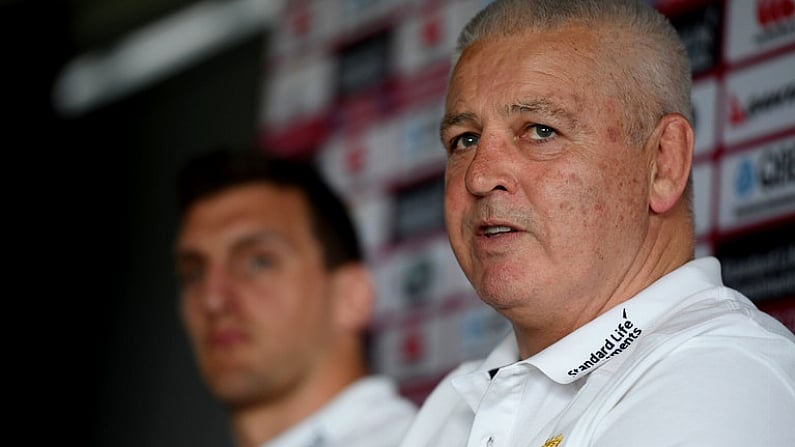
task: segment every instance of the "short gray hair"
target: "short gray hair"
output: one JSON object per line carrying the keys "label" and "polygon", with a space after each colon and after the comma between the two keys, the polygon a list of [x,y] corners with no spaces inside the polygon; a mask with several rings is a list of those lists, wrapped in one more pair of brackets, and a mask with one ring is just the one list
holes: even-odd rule
{"label": "short gray hair", "polygon": [[618,32],[631,36],[631,47],[622,44],[608,45],[602,49],[604,55],[603,72],[613,77],[615,93],[625,105],[625,132],[630,141],[641,144],[663,114],[674,112],[682,114],[692,123],[691,85],[692,79],[690,63],[686,50],[675,30],[667,18],[641,0],[495,0],[471,19],[460,33],[453,59],[454,67],[461,55],[469,46],[483,39],[508,37],[528,31],[545,31],[578,24],[592,27],[597,33]]}

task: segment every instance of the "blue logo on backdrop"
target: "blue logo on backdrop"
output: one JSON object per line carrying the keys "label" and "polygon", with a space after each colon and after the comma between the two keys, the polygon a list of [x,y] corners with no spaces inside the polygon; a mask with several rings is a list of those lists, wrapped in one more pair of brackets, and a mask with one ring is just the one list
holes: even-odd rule
{"label": "blue logo on backdrop", "polygon": [[748,196],[752,191],[755,180],[754,177],[754,166],[750,158],[744,158],[739,164],[735,180],[735,189],[738,196]]}

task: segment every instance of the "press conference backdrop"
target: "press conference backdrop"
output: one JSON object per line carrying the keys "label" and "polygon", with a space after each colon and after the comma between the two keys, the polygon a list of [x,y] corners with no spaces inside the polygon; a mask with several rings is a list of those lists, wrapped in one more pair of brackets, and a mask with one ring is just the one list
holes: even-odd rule
{"label": "press conference backdrop", "polygon": [[[446,78],[456,37],[463,24],[490,1],[480,0],[309,0],[287,3],[279,24],[272,30],[263,73],[263,96],[258,133],[264,150],[315,159],[351,205],[377,279],[379,300],[373,325],[375,369],[397,377],[405,394],[420,402],[438,379],[460,361],[485,355],[509,328],[505,320],[475,296],[451,254],[443,227],[442,204],[445,155],[437,137]],[[760,306],[795,331],[795,1],[789,0],[657,1],[651,4],[670,18],[686,45],[694,69],[693,100],[696,134],[694,173],[697,255],[715,255],[724,263],[724,282],[743,291]]]}

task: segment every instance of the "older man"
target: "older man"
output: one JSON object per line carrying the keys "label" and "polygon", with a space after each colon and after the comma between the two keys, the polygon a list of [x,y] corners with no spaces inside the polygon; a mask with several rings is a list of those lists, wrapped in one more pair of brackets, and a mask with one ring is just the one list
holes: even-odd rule
{"label": "older man", "polygon": [[447,151],[445,214],[450,243],[460,265],[482,300],[510,319],[514,332],[483,361],[466,363],[450,374],[428,398],[402,446],[441,446],[702,446],[795,445],[795,337],[783,325],[760,311],[744,296],[722,285],[719,261],[711,257],[695,259],[690,175],[694,141],[690,103],[690,71],[687,55],[669,21],[644,2],[611,0],[495,0],[463,29],[448,89],[440,136]]}

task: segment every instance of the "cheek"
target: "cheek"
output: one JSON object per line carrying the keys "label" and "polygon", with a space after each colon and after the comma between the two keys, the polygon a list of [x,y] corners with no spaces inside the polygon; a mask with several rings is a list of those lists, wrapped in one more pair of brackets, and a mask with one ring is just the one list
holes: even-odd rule
{"label": "cheek", "polygon": [[606,136],[608,140],[612,143],[617,143],[622,136],[622,131],[618,128],[613,126],[609,126],[606,131]]}
{"label": "cheek", "polygon": [[[546,182],[548,194],[552,197],[551,203],[556,204],[551,211],[559,214],[562,219],[573,219],[572,227],[566,226],[559,228],[565,231],[571,231],[588,224],[587,216],[601,212],[604,207],[598,194],[599,189],[595,184],[595,180],[582,172],[561,170],[555,173],[550,181]],[[554,179],[561,179],[555,183]]]}
{"label": "cheek", "polygon": [[461,188],[465,188],[465,182],[466,174],[471,162],[472,152],[467,152],[457,153],[449,156],[446,163],[444,175],[445,177],[445,184],[448,189]]}
{"label": "cheek", "polygon": [[626,231],[632,231],[647,210],[646,202],[643,200],[647,187],[643,180],[642,170],[626,162],[622,163],[616,160],[599,163],[597,172],[588,180],[583,182],[580,206],[585,226],[602,234],[605,241],[609,239],[611,232],[614,237],[631,237]]}
{"label": "cheek", "polygon": [[241,305],[248,309],[247,313],[251,314],[259,321],[269,325],[281,325],[291,314],[297,312],[293,309],[299,306],[297,302],[300,295],[297,290],[298,284],[284,284],[283,281],[275,281],[272,279],[264,284],[257,284],[242,293]]}
{"label": "cheek", "polygon": [[204,315],[199,305],[198,300],[182,297],[179,305],[180,316],[183,324],[189,337],[193,340],[195,345],[199,340],[203,332],[204,322]]}
{"label": "cheek", "polygon": [[610,174],[605,175],[597,171],[561,171],[556,173],[554,178],[563,180],[556,182],[546,182],[549,186],[547,190],[554,205],[548,212],[559,215],[560,221],[566,221],[566,224],[557,225],[558,230],[566,232],[575,232],[579,230],[590,231],[595,227],[611,219],[612,214],[621,215],[613,208],[621,206],[614,180],[610,179]]}
{"label": "cheek", "polygon": [[252,313],[256,315],[256,319],[262,323],[281,332],[299,332],[318,318],[318,309],[322,307],[322,291],[318,289],[324,286],[323,279],[317,274],[304,271],[278,278],[272,278],[265,284],[259,284],[255,289],[249,290],[248,295]]}
{"label": "cheek", "polygon": [[460,228],[460,223],[463,216],[466,197],[466,190],[462,180],[453,172],[448,168],[445,174],[445,188],[443,200],[444,216],[446,226],[450,235],[457,234]]}
{"label": "cheek", "polygon": [[466,239],[464,221],[464,216],[466,212],[466,201],[468,198],[463,196],[459,189],[451,189],[448,183],[444,198],[444,215],[446,231],[448,236],[449,244],[456,259],[464,271],[468,271],[470,263],[469,257],[470,253]]}
{"label": "cheek", "polygon": [[628,207],[625,211],[636,210],[645,211],[645,201],[648,191],[648,182],[646,181],[647,169],[639,153],[637,155],[632,154],[623,160],[616,160],[612,163],[607,163],[601,167],[602,171],[606,173],[604,181],[604,190],[614,197],[619,206]]}

